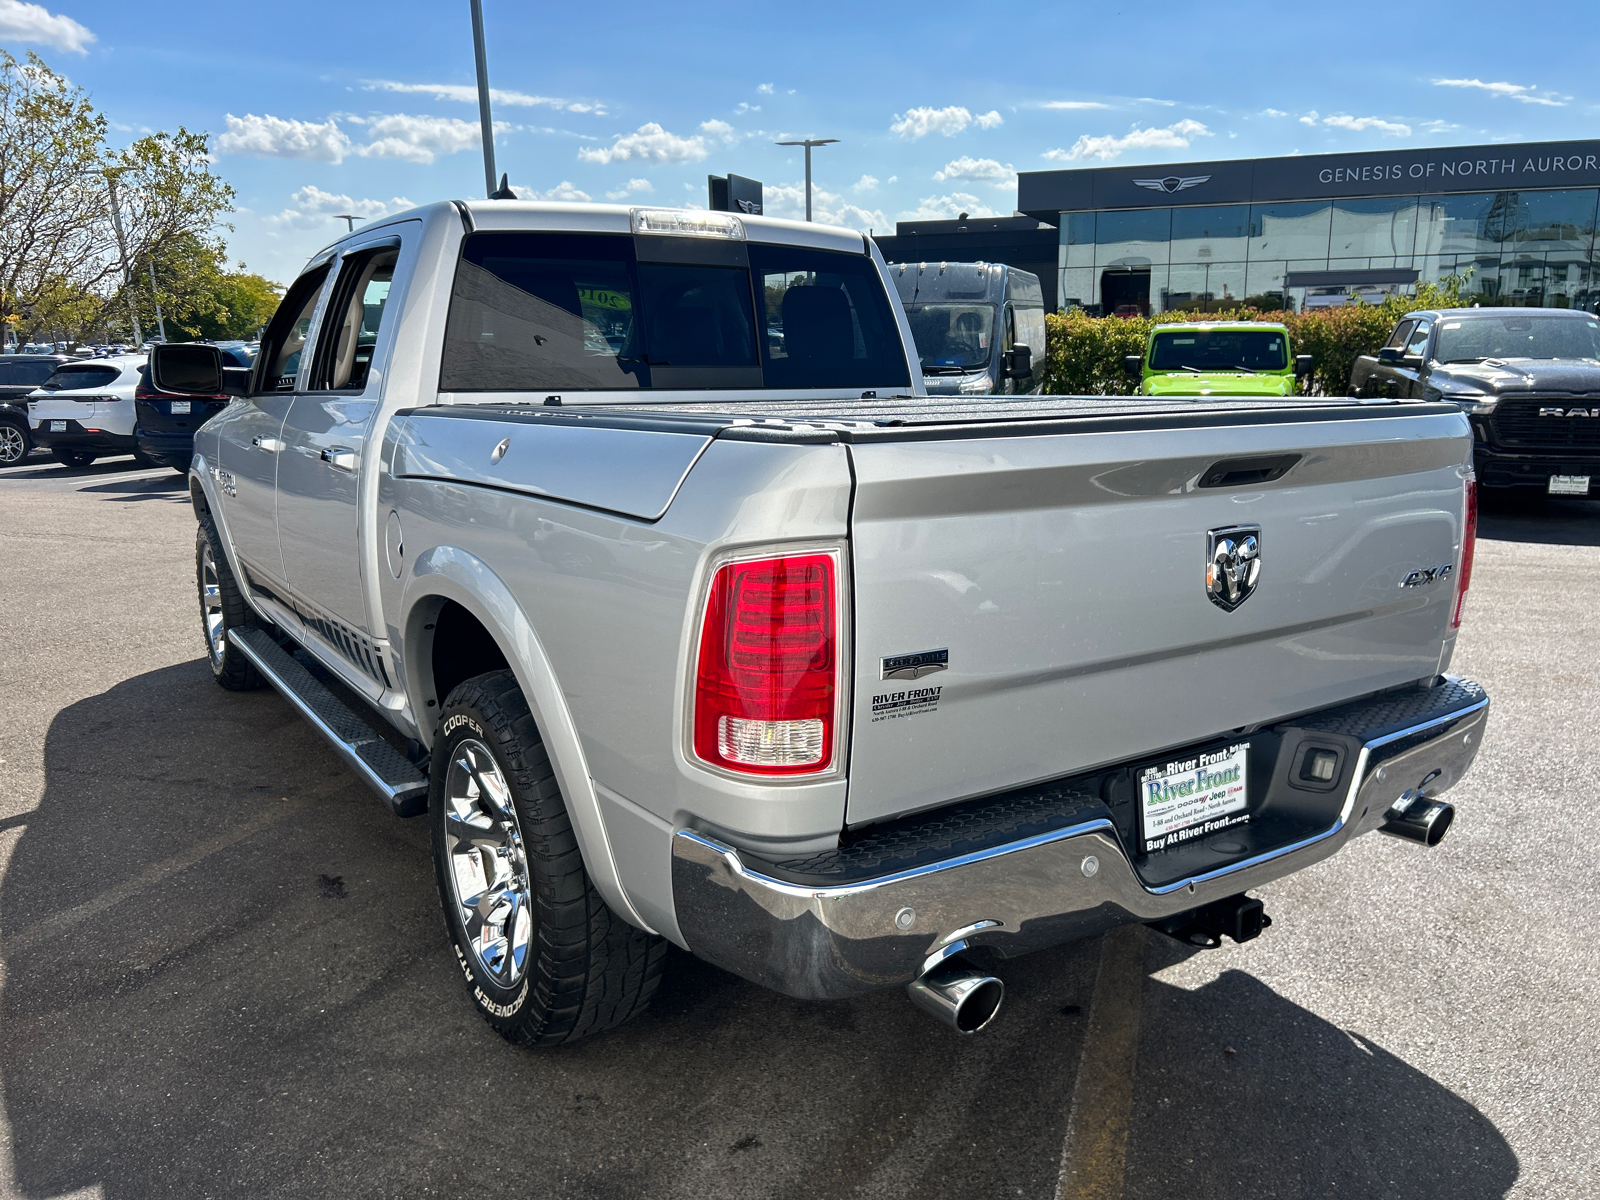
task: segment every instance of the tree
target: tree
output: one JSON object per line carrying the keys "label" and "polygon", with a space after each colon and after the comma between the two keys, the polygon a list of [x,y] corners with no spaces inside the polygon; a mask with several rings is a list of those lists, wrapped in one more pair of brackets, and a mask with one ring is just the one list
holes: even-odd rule
{"label": "tree", "polygon": [[132,315],[150,307],[148,265],[185,250],[200,251],[215,267],[224,252],[217,223],[232,207],[233,189],[211,171],[206,135],[185,130],[147,135],[118,151],[106,145],[107,123],[82,93],[31,52],[23,63],[0,49],[0,320],[17,312],[22,327],[50,326],[76,335],[119,319],[118,309]]}
{"label": "tree", "polygon": [[155,303],[159,304],[169,339],[204,338],[218,340],[255,337],[275,310],[283,289],[239,263],[236,270],[228,271],[224,247],[217,241],[186,234],[172,239],[146,260],[154,269],[156,292],[150,294],[150,269],[136,279],[133,294],[144,330],[156,329]]}

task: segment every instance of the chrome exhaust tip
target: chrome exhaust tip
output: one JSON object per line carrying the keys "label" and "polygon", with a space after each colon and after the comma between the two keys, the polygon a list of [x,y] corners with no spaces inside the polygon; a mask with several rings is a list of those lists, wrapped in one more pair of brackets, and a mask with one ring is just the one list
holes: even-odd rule
{"label": "chrome exhaust tip", "polygon": [[952,957],[940,963],[906,986],[907,993],[912,1002],[960,1034],[973,1034],[985,1028],[999,1011],[1004,993],[1004,982]]}
{"label": "chrome exhaust tip", "polygon": [[1381,832],[1430,847],[1436,846],[1443,840],[1454,819],[1453,805],[1445,802],[1418,797],[1403,807],[1389,810],[1380,828]]}

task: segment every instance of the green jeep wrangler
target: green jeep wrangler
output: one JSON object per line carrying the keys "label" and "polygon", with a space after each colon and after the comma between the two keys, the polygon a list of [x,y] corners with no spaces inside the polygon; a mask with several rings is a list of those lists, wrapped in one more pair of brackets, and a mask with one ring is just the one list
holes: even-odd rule
{"label": "green jeep wrangler", "polygon": [[1144,356],[1128,355],[1124,365],[1129,376],[1140,380],[1139,394],[1154,396],[1289,396],[1295,394],[1297,379],[1311,374],[1314,365],[1309,354],[1290,359],[1288,330],[1281,324],[1233,322],[1160,325],[1153,327]]}

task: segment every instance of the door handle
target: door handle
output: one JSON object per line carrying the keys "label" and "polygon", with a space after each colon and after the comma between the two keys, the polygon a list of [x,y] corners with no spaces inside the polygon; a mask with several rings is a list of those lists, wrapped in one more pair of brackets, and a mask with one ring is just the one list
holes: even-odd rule
{"label": "door handle", "polygon": [[257,435],[251,439],[251,445],[266,452],[273,453],[281,451],[285,444],[280,439],[269,436]]}
{"label": "door handle", "polygon": [[326,448],[321,451],[320,458],[335,469],[352,473],[356,468],[358,463],[358,456],[355,451],[349,448],[336,446]]}

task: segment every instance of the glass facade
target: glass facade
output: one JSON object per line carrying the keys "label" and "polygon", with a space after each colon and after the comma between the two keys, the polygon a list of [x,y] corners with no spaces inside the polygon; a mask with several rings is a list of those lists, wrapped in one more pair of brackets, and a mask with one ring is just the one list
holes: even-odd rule
{"label": "glass facade", "polygon": [[1285,286],[1294,272],[1416,271],[1421,280],[1435,282],[1457,273],[1468,277],[1464,292],[1480,304],[1600,309],[1600,277],[1595,242],[1600,189],[1584,188],[1493,192],[1477,194],[1349,199],[1062,213],[1059,303],[1101,313],[1226,309],[1244,301],[1264,309],[1299,310],[1344,302],[1353,292],[1376,299],[1381,291],[1411,291],[1410,285],[1355,280],[1323,287]]}

